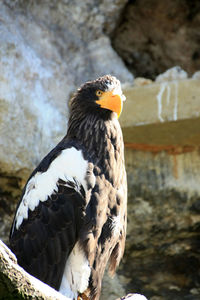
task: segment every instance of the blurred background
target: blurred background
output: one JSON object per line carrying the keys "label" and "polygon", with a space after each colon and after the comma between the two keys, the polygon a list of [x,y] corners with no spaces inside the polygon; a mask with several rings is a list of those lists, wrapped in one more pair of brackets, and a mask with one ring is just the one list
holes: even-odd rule
{"label": "blurred background", "polygon": [[112,300],[131,292],[143,293],[149,300],[196,300],[200,298],[200,121],[200,0],[88,0],[84,1],[72,0],[1,0],[0,5],[0,238],[7,244],[14,211],[24,185],[29,175],[39,162],[66,133],[68,114],[68,101],[75,90],[83,83],[105,74],[115,75],[122,83],[124,92],[127,98],[120,121],[124,135],[126,163],[129,190],[128,209],[128,229],[125,255],[114,279],[110,279],[105,275],[101,300]]}

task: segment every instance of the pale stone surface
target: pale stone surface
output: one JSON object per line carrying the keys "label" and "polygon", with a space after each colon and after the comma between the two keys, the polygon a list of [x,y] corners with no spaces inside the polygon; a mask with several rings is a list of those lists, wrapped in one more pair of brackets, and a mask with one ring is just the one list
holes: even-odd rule
{"label": "pale stone surface", "polygon": [[[133,86],[142,86],[150,84],[151,84],[154,82],[150,79],[144,78],[138,77],[137,79],[136,77],[133,83]],[[125,87],[126,90],[126,85],[124,85]]]}
{"label": "pale stone surface", "polygon": [[156,83],[139,86],[127,86],[123,89],[126,96],[127,100],[124,106],[123,112],[120,118],[120,122],[124,133],[125,142],[134,143],[144,143],[145,141],[151,144],[183,144],[181,145],[190,144],[195,145],[200,143],[199,120],[200,112],[200,79],[184,79],[182,80],[175,80],[168,82]]}
{"label": "pale stone surface", "polygon": [[0,147],[0,167],[2,172],[15,174],[20,172],[23,177],[27,176],[26,168],[30,172],[40,160],[61,138],[66,133],[67,113],[67,102],[70,96],[78,87],[82,83],[89,79],[93,79],[106,73],[112,73],[124,81],[132,81],[133,77],[125,67],[122,61],[112,48],[109,40],[103,32],[103,27],[107,25],[107,31],[111,29],[125,2],[108,3],[100,2],[98,7],[94,7],[93,2],[81,2],[79,6],[71,1],[51,1],[51,5],[48,5],[49,1],[44,1],[40,3],[32,2],[28,4],[24,1],[5,1],[7,5],[0,3],[0,67],[1,71],[0,80]]}
{"label": "pale stone surface", "polygon": [[200,115],[200,79],[186,79],[184,80],[174,80],[169,82],[155,83],[139,86],[125,86],[123,90],[127,99],[120,119],[121,127],[141,126],[139,125],[153,124],[188,119],[198,118]]}
{"label": "pale stone surface", "polygon": [[[64,75],[64,70],[59,68],[59,64],[51,63],[47,65],[41,57],[28,45],[23,37],[17,24],[14,22],[12,14],[5,7],[1,6],[0,17],[5,22],[1,22],[0,26],[0,67],[1,71],[0,80],[0,134],[1,138],[0,143],[0,164],[2,172],[14,174],[20,170],[33,168],[38,161],[40,157],[49,151],[53,144],[55,144],[64,132],[60,130],[66,126],[65,114],[63,111],[66,105],[65,98],[69,90],[67,84],[67,79]],[[60,59],[60,65],[63,63]],[[56,95],[55,90],[59,93]],[[62,102],[62,104],[56,104]]]}
{"label": "pale stone surface", "polygon": [[192,76],[193,79],[199,79],[200,81],[200,71],[196,71],[198,72],[195,72]]}

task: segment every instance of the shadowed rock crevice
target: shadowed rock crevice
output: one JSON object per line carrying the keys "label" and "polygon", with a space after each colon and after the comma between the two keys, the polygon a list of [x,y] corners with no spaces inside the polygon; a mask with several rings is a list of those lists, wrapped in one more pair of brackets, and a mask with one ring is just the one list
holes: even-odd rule
{"label": "shadowed rock crevice", "polygon": [[112,45],[115,50],[123,60],[130,71],[137,77],[145,77],[155,79],[156,76],[175,65],[179,65],[191,75],[200,68],[199,32],[200,26],[200,3],[197,1],[178,0],[162,1],[153,0],[153,1],[144,0],[140,1],[137,0],[133,1],[129,1],[122,13],[119,25],[115,29],[111,36]]}

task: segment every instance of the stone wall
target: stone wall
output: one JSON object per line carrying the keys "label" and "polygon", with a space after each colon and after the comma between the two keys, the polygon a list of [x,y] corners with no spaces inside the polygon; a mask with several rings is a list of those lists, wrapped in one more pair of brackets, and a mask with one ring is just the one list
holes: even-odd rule
{"label": "stone wall", "polygon": [[[200,298],[200,255],[199,251],[200,201],[199,169],[200,165],[200,80],[198,71],[192,78],[191,74],[199,69],[197,42],[199,33],[199,10],[197,2],[193,1],[136,1],[72,1],[68,0],[56,1],[15,1],[5,0],[0,3],[0,177],[0,238],[7,243],[14,210],[24,184],[30,173],[42,158],[65,134],[67,126],[67,102],[74,91],[81,83],[106,73],[112,73],[122,81],[127,100],[120,120],[124,135],[129,192],[128,215],[128,230],[125,256],[114,279],[109,279],[106,274],[103,285],[102,300],[113,299],[131,292],[139,292],[147,296],[149,300],[196,300]],[[165,69],[178,64],[186,69],[174,68],[163,74],[156,76]],[[133,83],[134,74],[138,76],[147,74],[149,78],[156,78],[155,82],[149,79],[136,78]],[[167,16],[159,26],[165,10]],[[152,10],[157,4],[159,9]]]}
{"label": "stone wall", "polygon": [[128,228],[126,252],[124,263],[121,267],[119,273],[126,284],[126,290],[136,290],[143,293],[151,299],[159,300],[170,299],[199,299],[199,281],[200,255],[199,251],[200,239],[199,231],[200,227],[200,217],[199,202],[200,186],[199,188],[200,177],[199,170],[200,160],[199,147],[196,150],[183,152],[173,153],[163,150],[156,152],[150,150],[146,151],[140,151],[132,149],[126,149],[126,160],[128,176],[129,195],[128,216]]}

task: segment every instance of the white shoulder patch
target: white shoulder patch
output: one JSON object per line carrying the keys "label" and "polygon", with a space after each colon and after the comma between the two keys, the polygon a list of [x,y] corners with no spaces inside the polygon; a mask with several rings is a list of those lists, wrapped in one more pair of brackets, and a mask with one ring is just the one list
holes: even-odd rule
{"label": "white shoulder patch", "polygon": [[78,242],[77,242],[74,247],[67,260],[65,267],[61,284],[59,291],[59,292],[68,297],[77,298],[78,292],[83,293],[87,288],[88,287],[91,270],[89,263],[84,253],[84,250],[80,247]]}
{"label": "white shoulder patch", "polygon": [[82,151],[75,149],[73,146],[72,148],[66,149],[61,152],[60,155],[53,160],[46,172],[38,172],[31,178],[27,184],[25,192],[16,214],[16,228],[18,229],[21,224],[22,224],[23,220],[28,218],[28,209],[33,211],[38,205],[40,201],[46,201],[53,192],[58,190],[57,183],[59,179],[66,181],[72,181],[76,180],[87,192],[86,175],[88,164],[88,162],[83,158]]}

